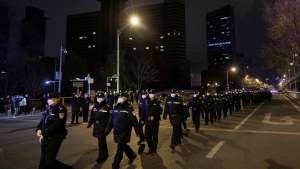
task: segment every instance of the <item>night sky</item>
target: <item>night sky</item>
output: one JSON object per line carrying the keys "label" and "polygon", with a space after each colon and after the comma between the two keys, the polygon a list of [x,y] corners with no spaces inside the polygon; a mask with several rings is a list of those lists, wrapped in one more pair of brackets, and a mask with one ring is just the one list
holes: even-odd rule
{"label": "night sky", "polygon": [[[236,32],[237,52],[244,53],[246,57],[251,57],[253,66],[254,73],[257,75],[267,76],[262,74],[266,70],[262,70],[265,66],[263,59],[259,56],[259,52],[262,48],[262,44],[265,38],[264,37],[265,30],[263,20],[263,2],[260,0],[186,0],[186,23],[187,45],[187,55],[190,59],[201,62],[202,69],[207,69],[206,41],[206,37],[205,14],[216,9],[228,4],[231,4],[235,9]],[[99,10],[100,8],[100,3],[95,0],[0,0],[0,4],[8,6],[10,9],[10,17],[16,17],[24,15],[24,6],[29,5],[39,8],[45,11],[45,15],[48,19],[47,23],[45,51],[45,56],[58,56],[59,52],[60,40],[65,41],[66,29],[66,19],[67,15]],[[162,2],[162,0],[129,0],[129,5],[136,6]]]}

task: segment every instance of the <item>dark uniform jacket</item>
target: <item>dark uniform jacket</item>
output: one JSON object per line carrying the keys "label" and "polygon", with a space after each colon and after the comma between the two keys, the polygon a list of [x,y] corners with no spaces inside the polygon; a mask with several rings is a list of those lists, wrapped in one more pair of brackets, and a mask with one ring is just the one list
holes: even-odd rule
{"label": "dark uniform jacket", "polygon": [[99,104],[97,101],[91,111],[91,115],[89,121],[87,128],[88,126],[88,128],[94,125],[93,132],[93,136],[96,137],[101,137],[105,135],[105,130],[107,126],[110,116],[110,112],[106,101],[103,101],[103,102]]}
{"label": "dark uniform jacket", "polygon": [[145,99],[141,98],[139,104],[139,119],[140,121],[144,121],[145,122],[146,109],[149,99],[147,96]]}
{"label": "dark uniform jacket", "polygon": [[200,99],[197,97],[192,97],[188,104],[188,107],[192,109],[192,110],[196,110],[199,111],[200,109]]}
{"label": "dark uniform jacket", "polygon": [[82,107],[83,111],[89,111],[89,105],[91,102],[91,101],[90,97],[85,97],[87,98],[83,97],[82,102]]}
{"label": "dark uniform jacket", "polygon": [[169,98],[165,103],[165,107],[163,117],[163,119],[166,119],[169,114],[170,121],[172,125],[179,125],[181,124],[184,117],[184,106],[182,100],[178,98],[178,96],[174,97],[176,98]]}
{"label": "dark uniform jacket", "polygon": [[143,112],[144,114],[142,116],[142,120],[145,121],[149,120],[149,119],[152,115],[154,118],[154,120],[161,120],[160,115],[161,117],[162,112],[162,108],[160,104],[160,101],[156,98],[155,97],[152,101],[150,98],[146,101],[145,105],[146,103],[145,111]]}
{"label": "dark uniform jacket", "polygon": [[117,143],[126,143],[130,142],[132,127],[134,127],[135,131],[138,136],[142,136],[143,134],[142,129],[137,120],[136,116],[135,116],[133,107],[127,102],[129,101],[126,101],[122,104],[118,103],[114,108],[112,112],[111,116],[109,120],[108,125],[105,131],[106,133],[110,133],[113,127],[114,129],[113,133],[114,135],[114,141]]}
{"label": "dark uniform jacket", "polygon": [[72,111],[73,112],[80,112],[81,100],[82,99],[74,97],[73,96],[71,105]]}
{"label": "dark uniform jacket", "polygon": [[53,106],[49,106],[47,111],[46,109],[46,111],[42,113],[42,118],[40,121],[40,122],[37,127],[37,130],[41,130],[42,132],[43,137],[46,139],[58,137],[65,137],[67,133],[66,127],[67,111],[67,110],[63,104],[60,102]]}

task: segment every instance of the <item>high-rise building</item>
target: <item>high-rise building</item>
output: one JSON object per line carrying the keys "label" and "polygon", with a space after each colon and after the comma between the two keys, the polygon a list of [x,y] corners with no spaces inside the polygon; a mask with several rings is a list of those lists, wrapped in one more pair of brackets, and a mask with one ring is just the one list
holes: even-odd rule
{"label": "high-rise building", "polygon": [[208,68],[210,70],[225,70],[229,68],[233,63],[236,51],[235,37],[234,16],[234,8],[230,5],[228,5],[208,13],[207,12],[206,19],[207,41]]}
{"label": "high-rise building", "polygon": [[[159,72],[159,81],[160,79],[159,87],[164,88],[176,87],[179,88],[198,87],[198,83],[191,81],[197,79],[191,77],[197,77],[195,72],[190,72],[197,69],[191,69],[195,64],[191,61],[186,59],[186,41],[185,18],[185,4],[184,0],[165,0],[164,3],[145,6],[131,8],[126,10],[127,15],[123,15],[126,17],[133,13],[138,15],[142,24],[134,28],[127,28],[121,36],[121,49],[126,49],[126,54],[130,56],[146,56],[152,59],[156,66]],[[122,20],[126,20],[126,18],[122,18]],[[197,80],[200,82],[200,79]],[[200,74],[199,70],[198,74]]]}
{"label": "high-rise building", "polygon": [[37,8],[30,6],[26,6],[25,16],[22,21],[21,28],[21,36],[20,47],[22,55],[34,59],[36,59],[44,56],[45,46],[46,21],[47,20],[45,16],[44,15],[44,11]]}
{"label": "high-rise building", "polygon": [[120,21],[119,19],[121,14],[123,10],[126,6],[126,2],[129,0],[98,0],[101,4],[101,14],[102,12],[101,19],[101,24],[103,28],[101,33],[103,34],[102,42],[103,46],[103,48],[101,51],[103,56],[107,57],[116,54],[116,45],[117,33],[117,29],[120,28]]}
{"label": "high-rise building", "polygon": [[9,25],[8,12],[8,8],[4,6],[0,6],[0,75],[2,72],[6,72],[7,56],[8,39],[9,37]]}
{"label": "high-rise building", "polygon": [[101,14],[99,10],[95,12],[91,12],[79,14],[69,15],[67,18],[67,27],[66,44],[66,48],[69,52],[72,51],[76,53],[79,56],[85,59],[89,65],[91,69],[91,74],[93,71],[93,66],[100,61],[104,67],[105,62],[105,58],[102,53],[103,47],[104,45],[102,39],[103,39],[101,23]]}

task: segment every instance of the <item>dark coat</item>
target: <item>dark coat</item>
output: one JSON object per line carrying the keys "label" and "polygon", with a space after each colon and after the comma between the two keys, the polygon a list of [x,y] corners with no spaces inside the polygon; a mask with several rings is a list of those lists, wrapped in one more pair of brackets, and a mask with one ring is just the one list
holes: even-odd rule
{"label": "dark coat", "polygon": [[73,96],[71,105],[72,111],[73,112],[80,112],[81,100],[82,99],[74,97]]}
{"label": "dark coat", "polygon": [[142,129],[137,120],[136,116],[135,116],[133,107],[127,101],[122,104],[118,103],[114,108],[113,110],[106,129],[106,133],[110,133],[111,130],[114,129],[114,141],[117,143],[126,143],[130,142],[132,127],[134,127],[135,131],[138,136],[143,136],[143,134]]}
{"label": "dark coat", "polygon": [[88,125],[87,127],[89,128],[93,125],[94,125],[93,132],[93,136],[96,137],[100,137],[105,136],[105,130],[107,126],[110,116],[110,112],[107,104],[105,100],[104,102],[100,103],[95,103],[95,104],[91,111],[91,114]]}
{"label": "dark coat", "polygon": [[184,106],[182,100],[180,99],[176,96],[175,98],[171,98],[166,101],[165,103],[165,107],[163,117],[163,119],[166,119],[169,114],[169,118],[172,125],[180,125],[184,119]]}
{"label": "dark coat", "polygon": [[90,97],[85,97],[87,98],[82,98],[82,108],[84,112],[88,112],[89,110],[89,106],[91,102],[91,101]]}
{"label": "dark coat", "polygon": [[146,104],[145,111],[142,113],[145,113],[141,116],[143,117],[143,121],[147,121],[149,118],[149,117],[153,116],[154,118],[154,120],[161,120],[162,108],[160,104],[160,101],[159,100],[155,98],[152,101],[150,98],[146,101],[145,106]]}

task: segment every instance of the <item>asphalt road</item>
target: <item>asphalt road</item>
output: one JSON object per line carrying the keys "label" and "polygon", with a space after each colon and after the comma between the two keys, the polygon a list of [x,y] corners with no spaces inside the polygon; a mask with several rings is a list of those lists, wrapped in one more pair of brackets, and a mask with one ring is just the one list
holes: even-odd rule
{"label": "asphalt road", "polygon": [[[139,156],[132,165],[127,165],[128,159],[125,154],[121,164],[121,168],[126,169],[219,169],[300,169],[300,120],[300,101],[295,100],[279,95],[275,95],[271,101],[262,103],[261,105],[252,104],[241,111],[229,116],[226,120],[222,120],[207,126],[202,125],[199,133],[194,132],[191,119],[188,119],[188,125],[191,130],[189,137],[184,137],[182,144],[173,151],[169,148],[171,137],[171,127],[168,120],[161,122],[159,137],[159,145],[157,155],[148,155],[144,153]],[[13,119],[0,120],[0,169],[34,169],[38,168],[40,149],[38,140],[34,131],[40,117],[21,117]],[[86,128],[86,124],[83,124],[68,126],[69,133],[60,150],[58,157],[59,160],[73,166],[77,169],[109,169],[113,160],[114,154],[116,150],[116,145],[113,141],[112,134],[109,135],[107,139],[109,151],[109,159],[102,164],[98,164],[94,161],[97,157],[97,139],[91,136],[92,130]],[[138,147],[136,143],[138,139],[133,131],[132,138],[130,145],[136,152]]]}

